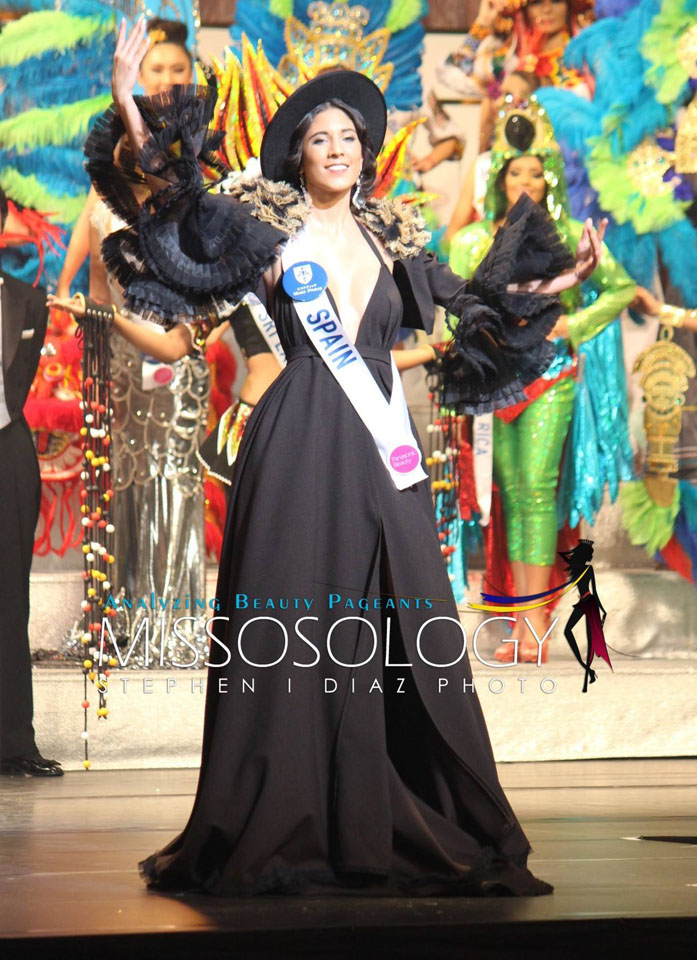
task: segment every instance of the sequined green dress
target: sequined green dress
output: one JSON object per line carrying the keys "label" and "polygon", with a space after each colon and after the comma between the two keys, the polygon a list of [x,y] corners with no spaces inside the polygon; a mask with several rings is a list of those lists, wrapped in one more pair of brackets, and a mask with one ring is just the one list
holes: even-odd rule
{"label": "sequined green dress", "polygon": [[[493,474],[504,504],[509,559],[547,567],[554,561],[558,527],[568,518],[574,527],[581,516],[592,523],[607,484],[614,500],[620,481],[632,477],[632,462],[627,429],[626,389],[618,315],[634,297],[634,283],[605,247],[601,262],[583,288],[567,291],[561,296],[568,317],[569,337],[554,339],[556,357],[546,372],[526,390],[529,399],[494,416]],[[493,243],[494,225],[490,219],[464,227],[453,239],[450,250],[450,269],[466,278],[471,276]],[[566,216],[556,226],[570,249],[576,249],[584,225]],[[560,466],[566,442],[567,449],[560,475]]]}

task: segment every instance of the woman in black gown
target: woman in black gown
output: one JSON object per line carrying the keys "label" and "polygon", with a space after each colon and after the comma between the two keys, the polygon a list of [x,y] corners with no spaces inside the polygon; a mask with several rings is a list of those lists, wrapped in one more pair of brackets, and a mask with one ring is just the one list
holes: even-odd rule
{"label": "woman in black gown", "polygon": [[[212,303],[256,288],[263,272],[268,304],[289,361],[255,408],[242,440],[230,500],[217,593],[221,606],[211,650],[201,771],[194,808],[183,833],[139,866],[149,884],[163,890],[199,890],[221,895],[362,888],[390,893],[545,894],[553,889],[526,870],[529,844],[499,785],[437,536],[427,481],[398,489],[348,396],[310,341],[282,281],[281,245],[302,231],[305,247],[327,272],[331,303],[386,399],[394,386],[389,351],[400,325],[432,328],[434,301],[458,315],[460,389],[466,408],[480,410],[515,399],[521,386],[548,363],[545,338],[560,310],[552,294],[592,270],[598,247],[592,230],[574,268],[533,205],[521,203],[474,280],[467,285],[422,249],[425,237],[417,216],[389,201],[354,203],[356,179],[369,192],[376,148],[384,135],[385,107],[377,88],[362,75],[340,72],[322,75],[293,94],[270,123],[261,152],[265,179],[239,190],[238,201],[202,192],[194,156],[207,150],[201,130],[210,116],[211,102],[190,89],[136,108],[130,92],[140,51],[137,27],[130,39],[120,36],[115,63],[114,98],[144,169],[159,180],[160,202],[130,219],[133,227],[104,253],[116,264],[132,306],[174,320],[201,321]],[[510,291],[533,277],[548,277],[535,294]]]}

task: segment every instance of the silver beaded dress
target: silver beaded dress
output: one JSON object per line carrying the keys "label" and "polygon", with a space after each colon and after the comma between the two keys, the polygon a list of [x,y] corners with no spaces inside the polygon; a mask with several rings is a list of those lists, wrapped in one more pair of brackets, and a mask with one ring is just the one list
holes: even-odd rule
{"label": "silver beaded dress", "polygon": [[[202,622],[215,612],[201,609],[200,602],[206,597],[203,472],[195,452],[205,435],[210,389],[210,370],[203,356],[188,356],[165,368],[165,376],[173,375],[168,383],[148,389],[156,365],[148,366],[143,355],[120,335],[112,336],[113,468],[115,541],[114,597],[122,593],[121,612],[115,620],[115,630],[133,637],[144,616],[150,619],[150,637],[155,636],[151,657],[160,658],[160,636],[165,638],[164,662],[192,663],[193,652],[173,638],[172,628],[177,617],[194,616],[197,624],[187,622],[179,626],[182,633],[198,636],[197,648],[204,653]],[[99,199],[90,220],[101,240],[124,224]],[[122,306],[121,292],[111,276],[108,280],[115,304]],[[140,666],[143,645],[139,643],[130,662]],[[163,333],[163,328],[130,314],[131,318]],[[133,609],[124,608],[123,600],[131,600]]]}

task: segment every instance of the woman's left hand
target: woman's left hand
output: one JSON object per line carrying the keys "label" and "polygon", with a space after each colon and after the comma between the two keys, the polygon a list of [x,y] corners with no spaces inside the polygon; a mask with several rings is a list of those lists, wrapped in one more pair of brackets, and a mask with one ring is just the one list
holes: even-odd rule
{"label": "woman's left hand", "polygon": [[598,266],[602,253],[602,243],[607,225],[607,219],[602,221],[597,231],[593,226],[592,222],[589,218],[584,224],[583,232],[576,251],[574,268],[566,271],[553,278],[546,280],[535,280],[525,283],[507,285],[507,291],[512,293],[525,292],[531,292],[549,295],[556,295],[581,283],[589,277]]}
{"label": "woman's left hand", "polygon": [[122,19],[117,38],[112,71],[112,94],[115,104],[120,105],[131,98],[137,80],[141,62],[149,46],[149,38],[145,20],[141,15],[136,22],[129,35],[126,20]]}
{"label": "woman's left hand", "polygon": [[47,297],[47,304],[49,308],[67,311],[78,319],[84,318],[85,314],[85,300],[83,296],[61,297],[50,294]]}
{"label": "woman's left hand", "polygon": [[607,219],[603,219],[597,231],[594,227],[591,220],[587,219],[584,224],[583,232],[576,250],[574,272],[579,283],[588,279],[598,266],[602,253],[602,243],[608,223]]}

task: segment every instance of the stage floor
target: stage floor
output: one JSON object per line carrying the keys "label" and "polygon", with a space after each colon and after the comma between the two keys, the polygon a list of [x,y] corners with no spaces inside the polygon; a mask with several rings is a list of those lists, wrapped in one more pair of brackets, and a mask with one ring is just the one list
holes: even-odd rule
{"label": "stage floor", "polygon": [[[396,899],[341,896],[322,898],[263,897],[243,901],[191,896],[165,897],[146,890],[138,876],[136,862],[162,846],[186,824],[198,776],[194,769],[72,772],[57,780],[0,778],[0,938],[2,958],[146,955],[232,957],[352,957],[378,950],[383,957],[518,957],[535,950],[535,957],[571,957],[631,947],[641,954],[657,946],[666,957],[694,956],[697,919],[697,759],[653,759],[503,764],[499,768],[504,787],[533,845],[532,869],[555,886],[554,896],[530,899]],[[684,838],[679,842],[641,840],[642,836]]]}

